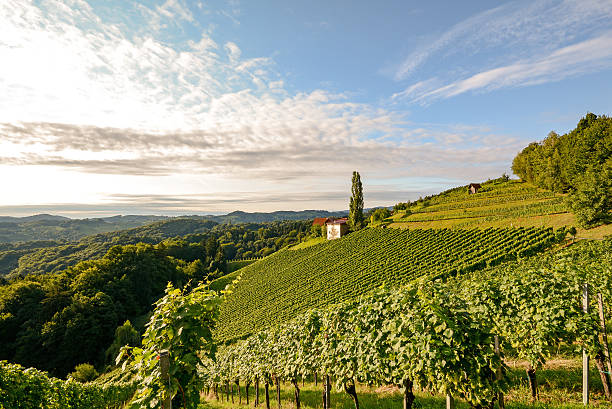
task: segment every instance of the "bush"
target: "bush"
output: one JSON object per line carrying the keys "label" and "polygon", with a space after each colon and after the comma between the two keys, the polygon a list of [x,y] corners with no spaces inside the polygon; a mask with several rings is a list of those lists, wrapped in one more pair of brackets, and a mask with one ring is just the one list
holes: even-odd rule
{"label": "bush", "polygon": [[391,212],[386,208],[377,208],[372,214],[371,219],[372,223],[379,221],[381,221],[391,216]]}
{"label": "bush", "polygon": [[398,203],[393,207],[393,211],[396,212],[400,210],[407,210],[410,206],[412,204],[408,201],[409,202],[402,202]]}
{"label": "bush", "polygon": [[88,363],[84,363],[76,366],[75,371],[70,374],[69,377],[74,380],[82,383],[86,383],[92,381],[99,376],[99,375],[94,366]]}
{"label": "bush", "polygon": [[603,172],[592,169],[589,169],[580,180],[576,189],[569,197],[569,205],[574,213],[578,222],[582,227],[587,228],[593,227],[599,224],[607,222],[610,216],[610,211],[612,208],[612,196],[611,191],[612,187],[612,183],[609,172]]}

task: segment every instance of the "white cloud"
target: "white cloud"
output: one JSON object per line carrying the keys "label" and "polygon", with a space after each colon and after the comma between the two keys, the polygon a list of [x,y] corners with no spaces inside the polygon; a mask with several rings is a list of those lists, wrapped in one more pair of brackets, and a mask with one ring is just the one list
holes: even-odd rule
{"label": "white cloud", "polygon": [[469,60],[474,56],[491,51],[501,54],[506,63],[541,53],[549,53],[557,49],[599,34],[608,29],[612,16],[612,0],[523,0],[513,2],[485,11],[460,22],[441,34],[436,38],[425,41],[403,60],[395,72],[395,78],[400,81],[412,75],[435,56],[438,62],[450,57],[464,57]]}
{"label": "white cloud", "polygon": [[[170,195],[191,192],[209,193],[221,189],[241,191],[276,191],[281,184],[284,191],[336,191],[355,168],[378,178],[417,176],[431,177],[452,174],[457,177],[494,176],[506,169],[509,158],[521,147],[516,141],[488,142],[489,131],[413,126],[411,131],[402,115],[362,103],[352,102],[346,95],[317,90],[305,93],[290,93],[270,57],[244,58],[238,45],[230,41],[220,45],[205,31],[199,40],[170,44],[157,38],[160,25],[192,21],[180,2],[170,0],[158,7],[138,9],[150,17],[149,27],[129,36],[122,25],[102,21],[84,1],[75,0],[69,8],[62,1],[46,0],[40,6],[35,2],[10,0],[0,3],[0,104],[0,170],[36,169],[38,173],[19,172],[10,195],[11,204],[47,200],[31,192],[55,192],[53,198],[69,197],[77,184],[83,201],[98,202],[110,192],[146,194],[161,188]],[[36,174],[61,175],[47,180]],[[29,185],[29,190],[17,191],[18,187]],[[426,82],[414,90],[434,84]]]}
{"label": "white cloud", "polygon": [[469,91],[484,90],[488,91],[501,88],[533,85],[561,80],[565,78],[612,68],[612,31],[600,36],[558,49],[547,55],[535,57],[508,65],[481,72],[464,79],[440,86],[437,80],[422,81],[393,96],[393,98],[407,98],[419,102],[424,102],[456,96]]}
{"label": "white cloud", "polygon": [[157,7],[158,12],[163,15],[171,19],[175,19],[176,18],[185,20],[190,22],[194,22],[194,18],[188,7],[177,0],[168,0],[162,5]]}
{"label": "white cloud", "polygon": [[406,99],[426,104],[434,100],[452,97],[470,91],[488,91],[501,88],[526,86],[561,80],[565,78],[599,71],[611,68],[612,37],[609,30],[612,19],[612,0],[525,0],[508,3],[483,12],[460,22],[438,36],[422,43],[395,70],[394,79],[401,81],[411,78],[418,80],[392,96],[393,100]]}

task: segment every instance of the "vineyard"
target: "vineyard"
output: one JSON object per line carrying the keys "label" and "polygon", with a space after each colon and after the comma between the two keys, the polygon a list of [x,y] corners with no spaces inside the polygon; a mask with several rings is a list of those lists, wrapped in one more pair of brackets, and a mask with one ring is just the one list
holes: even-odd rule
{"label": "vineyard", "polygon": [[15,408],[76,409],[109,409],[122,408],[126,402],[130,400],[135,390],[135,385],[127,383],[118,383],[107,385],[101,385],[94,383],[84,384],[74,381],[66,381],[48,376],[45,372],[32,368],[25,369],[19,365],[0,361],[0,408]]}
{"label": "vineyard", "polygon": [[406,222],[413,222],[426,221],[470,218],[494,216],[500,219],[504,218],[552,214],[559,213],[565,213],[567,210],[562,197],[533,202],[522,202],[511,207],[509,207],[505,204],[482,207],[468,207],[455,210],[442,211],[426,208],[422,211],[413,213],[402,218],[401,221]]}
{"label": "vineyard", "polygon": [[[410,204],[385,221],[389,226],[409,229],[430,228],[457,228],[516,227],[548,227],[559,228],[563,226],[577,226],[574,216],[567,207],[565,196],[538,188],[528,183],[501,178],[482,183],[481,189],[475,194],[469,194],[466,186],[454,188],[434,196],[423,198]],[[603,227],[590,231],[580,230],[580,236],[601,238],[610,233],[610,229]]]}
{"label": "vineyard", "polygon": [[602,299],[608,307],[612,294],[612,239],[602,243],[588,243],[563,252],[456,277],[447,281],[417,280],[397,290],[379,289],[355,300],[329,307],[310,310],[290,321],[256,333],[219,351],[215,362],[209,361],[200,374],[215,399],[230,401],[236,389],[242,402],[240,387],[265,386],[265,396],[256,392],[255,404],[268,398],[268,388],[280,382],[290,382],[294,390],[295,407],[300,408],[300,379],[317,375],[327,380],[323,389],[329,397],[329,379],[353,398],[356,409],[360,402],[355,389],[356,383],[400,386],[404,395],[404,408],[411,408],[415,399],[414,388],[459,398],[475,408],[489,408],[502,399],[509,387],[504,356],[512,356],[529,362],[526,372],[532,399],[537,399],[539,392],[537,373],[550,355],[562,345],[583,348],[595,361],[607,401],[612,399],[600,335],[606,327],[599,322],[597,301],[590,301],[590,312],[584,313],[580,302],[584,283],[588,283],[591,300]]}
{"label": "vineyard", "polygon": [[219,322],[216,335],[219,340],[226,341],[243,337],[277,323],[288,321],[300,313],[312,308],[326,306],[353,299],[385,284],[395,286],[406,284],[418,278],[432,279],[462,274],[498,264],[504,261],[527,256],[550,246],[556,240],[552,229],[522,228],[516,229],[422,230],[376,229],[372,228],[357,232],[339,240],[326,242],[297,250],[284,250],[239,270],[240,279],[221,307]]}

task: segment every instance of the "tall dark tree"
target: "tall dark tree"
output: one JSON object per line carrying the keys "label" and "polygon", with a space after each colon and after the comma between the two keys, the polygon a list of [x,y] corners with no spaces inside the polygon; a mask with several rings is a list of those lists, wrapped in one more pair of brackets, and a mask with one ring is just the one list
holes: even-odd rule
{"label": "tall dark tree", "polygon": [[357,230],[361,229],[364,225],[364,220],[363,209],[364,205],[362,183],[361,184],[360,174],[354,170],[352,178],[352,195],[350,199],[349,210],[349,224],[352,230]]}

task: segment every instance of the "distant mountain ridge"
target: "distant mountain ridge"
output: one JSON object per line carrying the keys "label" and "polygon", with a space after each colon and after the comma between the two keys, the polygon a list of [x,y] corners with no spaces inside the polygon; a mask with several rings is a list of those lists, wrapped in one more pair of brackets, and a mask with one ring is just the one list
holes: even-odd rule
{"label": "distant mountain ridge", "polygon": [[342,215],[347,212],[332,212],[321,210],[304,210],[302,211],[277,211],[268,213],[260,212],[250,213],[241,211],[237,211],[224,215],[191,215],[174,217],[149,215],[137,215],[115,216],[100,218],[72,219],[62,216],[43,214],[21,217],[0,216],[0,243],[11,243],[40,240],[77,241],[86,236],[136,228],[160,221],[185,219],[209,220],[220,224],[231,223],[261,223],[288,220],[305,220],[317,217],[326,217]]}
{"label": "distant mountain ridge", "polygon": [[90,235],[134,228],[154,222],[169,219],[165,216],[115,216],[106,218],[74,219],[53,215],[41,214],[27,217],[0,217],[0,242],[9,243],[39,240],[72,241],[76,241],[86,236]]}
{"label": "distant mountain ridge", "polygon": [[266,213],[264,212],[254,212],[252,213],[240,211],[235,211],[225,215],[215,216],[203,216],[206,218],[221,223],[257,223],[290,220],[302,220],[313,219],[316,217],[329,217],[342,215],[348,212],[346,211],[333,212],[322,210],[304,210],[300,211],[278,211]]}
{"label": "distant mountain ridge", "polygon": [[35,221],[46,220],[70,220],[70,218],[62,216],[46,214],[38,214],[30,216],[22,217],[0,216],[0,222],[7,223],[19,223]]}

